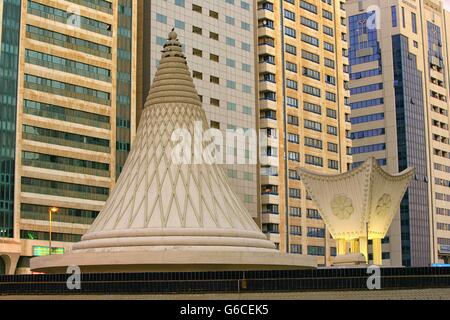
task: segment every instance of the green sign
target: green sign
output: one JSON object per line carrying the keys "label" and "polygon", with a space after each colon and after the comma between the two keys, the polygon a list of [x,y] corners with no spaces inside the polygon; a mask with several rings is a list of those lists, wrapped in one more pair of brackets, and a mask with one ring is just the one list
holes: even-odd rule
{"label": "green sign", "polygon": [[[33,246],[33,256],[37,256],[36,257],[49,255],[50,251],[48,246]],[[53,247],[52,250],[52,255],[64,254],[65,249],[63,248],[57,248]]]}

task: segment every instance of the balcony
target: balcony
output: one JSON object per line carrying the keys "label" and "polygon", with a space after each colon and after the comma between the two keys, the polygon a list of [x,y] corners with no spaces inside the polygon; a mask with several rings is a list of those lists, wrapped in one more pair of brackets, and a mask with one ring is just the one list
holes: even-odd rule
{"label": "balcony", "polygon": [[260,80],[259,85],[259,89],[263,91],[276,91],[277,87],[276,83],[272,81],[266,80]]}
{"label": "balcony", "polygon": [[261,184],[278,184],[279,182],[279,178],[278,176],[262,175],[261,174],[260,179]]}
{"label": "balcony", "polygon": [[276,185],[262,185],[261,190],[261,195],[274,195],[278,196],[278,186]]}
{"label": "balcony", "polygon": [[266,17],[273,18],[274,16],[274,7],[272,2],[268,1],[263,1],[258,3],[258,9],[257,11],[258,15],[258,19],[263,18],[268,18]]}
{"label": "balcony", "polygon": [[267,204],[274,204],[279,205],[280,202],[279,197],[280,196],[276,195],[266,194],[261,196],[261,202]]}
{"label": "balcony", "polygon": [[259,25],[257,29],[257,36],[260,37],[269,36],[274,38],[275,36],[275,32],[274,28],[268,25]]}
{"label": "balcony", "polygon": [[266,54],[274,56],[276,55],[275,45],[275,41],[273,37],[264,36],[260,36],[258,40],[258,53],[261,54]]}
{"label": "balcony", "polygon": [[280,217],[278,214],[274,214],[262,213],[262,223],[265,224],[279,224],[280,222]]}
{"label": "balcony", "polygon": [[268,238],[268,240],[272,241],[274,243],[279,243],[280,241],[280,237],[279,233],[266,233]]}
{"label": "balcony", "polygon": [[264,99],[259,101],[259,107],[262,113],[263,112],[269,110],[275,112],[275,115],[270,117],[271,118],[274,120],[278,119],[277,118],[276,115],[277,107],[277,103],[276,101]]}
{"label": "balcony", "polygon": [[260,72],[265,73],[275,73],[276,71],[276,66],[273,64],[266,62],[262,61],[264,62],[259,62],[258,67]]}

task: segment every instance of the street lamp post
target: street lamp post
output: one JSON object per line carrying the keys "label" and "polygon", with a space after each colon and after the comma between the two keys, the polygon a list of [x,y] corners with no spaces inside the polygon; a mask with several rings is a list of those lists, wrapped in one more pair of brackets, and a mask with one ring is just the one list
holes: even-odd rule
{"label": "street lamp post", "polygon": [[49,209],[49,255],[53,254],[52,253],[52,214],[54,214],[58,213],[58,208],[54,207],[50,208]]}

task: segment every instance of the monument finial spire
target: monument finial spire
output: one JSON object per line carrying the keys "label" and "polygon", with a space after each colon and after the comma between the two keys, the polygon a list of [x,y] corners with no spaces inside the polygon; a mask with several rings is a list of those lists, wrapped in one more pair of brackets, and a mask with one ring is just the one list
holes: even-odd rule
{"label": "monument finial spire", "polygon": [[163,103],[189,103],[197,106],[202,107],[200,99],[187,64],[186,58],[182,50],[182,46],[177,38],[177,34],[174,30],[169,33],[162,53],[160,62],[155,76],[146,102],[144,108]]}
{"label": "monument finial spire", "polygon": [[177,40],[177,36],[178,36],[176,32],[175,33],[175,28],[172,28],[171,32],[169,34],[169,39],[172,40]]}

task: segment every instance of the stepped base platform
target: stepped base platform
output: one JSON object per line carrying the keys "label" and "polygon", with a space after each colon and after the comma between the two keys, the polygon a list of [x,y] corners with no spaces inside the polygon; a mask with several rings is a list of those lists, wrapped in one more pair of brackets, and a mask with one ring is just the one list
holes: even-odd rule
{"label": "stepped base platform", "polygon": [[85,273],[156,272],[171,272],[220,271],[271,270],[302,269],[312,269],[317,267],[317,258],[310,256],[297,255],[266,251],[228,251],[221,249],[213,250],[201,250],[197,248],[190,250],[183,247],[183,250],[172,249],[165,251],[141,251],[113,252],[81,252],[41,257],[31,260],[31,268],[34,272],[55,273],[65,273],[68,266],[77,266]]}

